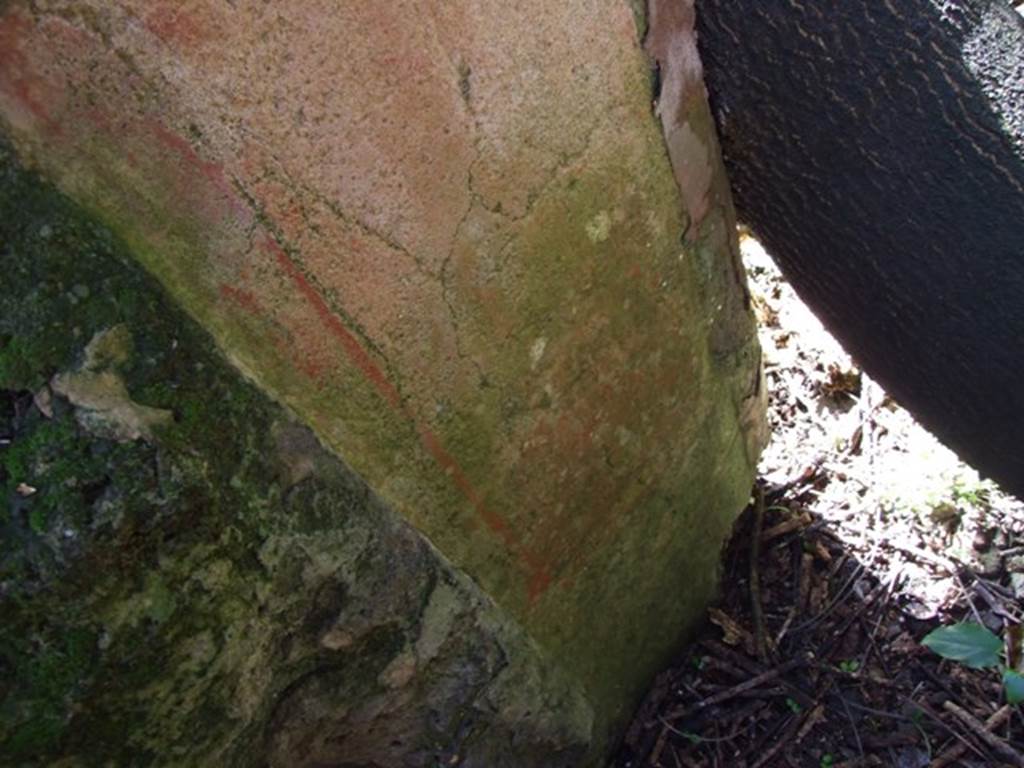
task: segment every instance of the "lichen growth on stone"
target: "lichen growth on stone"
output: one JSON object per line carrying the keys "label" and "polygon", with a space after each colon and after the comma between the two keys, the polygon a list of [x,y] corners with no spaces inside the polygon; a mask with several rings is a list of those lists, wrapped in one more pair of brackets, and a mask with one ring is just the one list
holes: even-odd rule
{"label": "lichen growth on stone", "polygon": [[171,411],[138,404],[132,400],[118,369],[129,364],[132,341],[130,332],[124,324],[98,332],[84,349],[85,360],[78,370],[55,374],[50,383],[52,391],[64,397],[77,408],[76,415],[83,428],[94,434],[121,442],[143,438],[152,440],[154,428],[169,426],[174,420]]}

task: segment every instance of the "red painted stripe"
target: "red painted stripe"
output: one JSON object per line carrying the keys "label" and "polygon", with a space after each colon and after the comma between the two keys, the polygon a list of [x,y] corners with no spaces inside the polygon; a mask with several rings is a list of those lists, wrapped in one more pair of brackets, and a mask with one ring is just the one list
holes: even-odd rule
{"label": "red painted stripe", "polygon": [[147,118],[145,124],[162,145],[178,154],[190,168],[196,171],[209,182],[213,189],[223,196],[232,212],[247,219],[251,218],[251,212],[238,197],[225,175],[223,165],[212,161],[204,161],[195,150],[190,142],[183,137],[167,128],[156,118]]}
{"label": "red painted stripe", "polygon": [[373,385],[388,404],[412,422],[424,448],[471,504],[479,517],[490,530],[500,538],[510,551],[526,568],[530,577],[527,587],[529,601],[532,605],[549,587],[552,580],[548,567],[535,556],[524,549],[521,539],[502,516],[488,508],[480,494],[456,460],[444,447],[432,431],[418,423],[409,409],[402,401],[399,393],[370,355],[330,308],[319,292],[309,281],[288,254],[272,238],[266,238],[262,246],[274,254],[278,263],[313,308],[328,331],[337,338],[349,359]]}
{"label": "red painted stripe", "polygon": [[269,238],[264,241],[264,247],[273,253],[279,265],[296,285],[304,297],[314,309],[323,324],[340,342],[348,357],[375,387],[379,393],[393,408],[405,411],[398,391],[371,357],[328,306],[318,291],[308,280],[294,262],[276,242]]}

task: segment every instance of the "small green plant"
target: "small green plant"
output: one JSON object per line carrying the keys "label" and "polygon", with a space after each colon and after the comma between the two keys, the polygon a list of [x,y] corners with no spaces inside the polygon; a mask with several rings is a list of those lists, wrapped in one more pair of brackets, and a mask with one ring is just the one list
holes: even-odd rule
{"label": "small green plant", "polygon": [[972,478],[957,475],[954,479],[950,491],[951,498],[954,502],[965,503],[978,507],[982,507],[990,503],[991,483],[981,480],[976,477]]}
{"label": "small green plant", "polygon": [[840,661],[838,666],[841,671],[847,674],[854,674],[860,669],[860,662],[854,659]]}
{"label": "small green plant", "polygon": [[835,760],[834,756],[830,753],[826,753],[821,757],[819,765],[820,765],[820,768],[831,768],[835,765]]}
{"label": "small green plant", "polygon": [[1003,641],[996,635],[980,624],[966,622],[936,629],[928,634],[921,643],[942,657],[956,661],[974,669],[997,668],[1001,673],[1007,701],[1013,705],[1024,701],[1024,677],[1013,668],[1019,660],[1012,659],[1009,666],[1004,662]]}
{"label": "small green plant", "polygon": [[798,714],[802,711],[802,707],[797,701],[792,698],[788,698],[784,701],[788,707],[794,714]]}

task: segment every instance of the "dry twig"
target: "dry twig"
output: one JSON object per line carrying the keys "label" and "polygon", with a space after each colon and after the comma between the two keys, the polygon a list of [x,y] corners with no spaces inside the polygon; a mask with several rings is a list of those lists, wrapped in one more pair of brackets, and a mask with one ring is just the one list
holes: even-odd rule
{"label": "dry twig", "polygon": [[669,713],[665,718],[670,721],[676,721],[716,704],[721,703],[778,678],[793,669],[807,663],[805,658],[801,657],[792,659],[746,681],[737,685],[712,695],[693,706],[677,709]]}
{"label": "dry twig", "polygon": [[814,521],[809,513],[805,511],[800,514],[788,518],[782,522],[764,531],[761,537],[762,542],[767,542],[799,529],[808,527]]}
{"label": "dry twig", "polygon": [[[929,768],[943,768],[954,764],[966,753],[967,749],[962,743],[956,743],[931,762]],[[1008,720],[1012,714],[1014,708],[1010,705],[1004,705],[985,721],[983,730],[991,732]]]}
{"label": "dry twig", "polygon": [[758,657],[763,661],[767,661],[767,650],[765,638],[765,631],[760,589],[760,574],[759,570],[760,556],[760,547],[763,529],[765,510],[764,490],[758,483],[755,487],[755,509],[754,528],[751,539],[749,571],[749,581],[752,618],[754,625],[755,646]]}
{"label": "dry twig", "polygon": [[957,704],[951,701],[946,701],[943,705],[945,709],[953,714],[963,723],[971,728],[971,732],[975,735],[1002,757],[1017,766],[1024,766],[1024,756],[1004,741],[996,736],[982,723],[976,718]]}

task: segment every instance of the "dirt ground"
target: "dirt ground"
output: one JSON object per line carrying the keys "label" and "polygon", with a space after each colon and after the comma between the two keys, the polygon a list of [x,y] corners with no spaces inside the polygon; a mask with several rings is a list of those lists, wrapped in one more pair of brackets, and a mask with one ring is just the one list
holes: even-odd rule
{"label": "dirt ground", "polygon": [[1002,638],[1024,617],[1024,504],[1002,493],[944,448],[859,369],[798,299],[758,243],[745,236],[742,245],[765,353],[773,441],[763,455],[751,504],[740,518],[723,563],[723,592],[694,643],[680,650],[676,663],[658,677],[627,734],[615,767],[825,768],[1024,765],[1024,707],[1006,704],[997,670],[974,670],[941,658],[920,643],[930,630],[962,621],[980,622]]}

